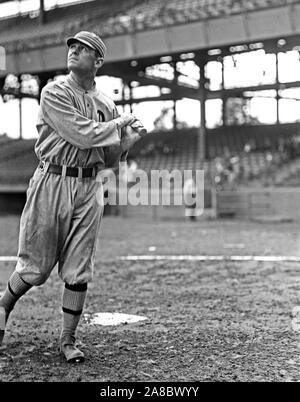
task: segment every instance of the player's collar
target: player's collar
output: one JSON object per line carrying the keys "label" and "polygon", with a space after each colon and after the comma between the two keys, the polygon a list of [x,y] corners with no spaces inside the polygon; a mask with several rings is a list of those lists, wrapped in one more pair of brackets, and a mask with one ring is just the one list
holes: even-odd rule
{"label": "player's collar", "polygon": [[73,87],[74,87],[79,90],[79,91],[84,93],[91,92],[95,91],[96,87],[96,84],[94,80],[93,86],[88,90],[84,90],[86,89],[82,88],[78,82],[75,77],[71,76],[71,74],[69,73],[66,78],[67,82]]}

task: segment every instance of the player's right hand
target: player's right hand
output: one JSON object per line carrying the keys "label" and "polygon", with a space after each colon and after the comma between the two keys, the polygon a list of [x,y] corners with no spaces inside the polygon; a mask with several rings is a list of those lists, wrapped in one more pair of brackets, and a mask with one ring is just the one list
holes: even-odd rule
{"label": "player's right hand", "polygon": [[133,114],[129,113],[123,113],[116,119],[120,128],[122,128],[126,126],[130,125],[135,121],[137,120],[135,116]]}
{"label": "player's right hand", "polygon": [[136,142],[140,139],[140,137],[139,133],[134,130],[129,126],[124,130],[123,130],[122,134],[121,141],[120,145],[123,152],[126,151],[128,151],[134,144]]}

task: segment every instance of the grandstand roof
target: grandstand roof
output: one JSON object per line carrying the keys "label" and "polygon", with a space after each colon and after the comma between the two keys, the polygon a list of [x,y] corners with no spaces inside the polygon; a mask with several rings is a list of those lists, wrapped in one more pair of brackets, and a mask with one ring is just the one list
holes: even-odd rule
{"label": "grandstand roof", "polygon": [[27,15],[0,20],[0,44],[6,48],[7,62],[7,70],[15,74],[26,73],[38,73],[46,71],[64,71],[66,67],[66,53],[65,38],[80,30],[89,30],[97,32],[104,38],[108,48],[106,63],[158,57],[165,55],[229,47],[243,43],[251,45],[264,40],[275,40],[275,48],[277,39],[290,37],[300,35],[300,0],[249,0],[245,1],[227,0],[149,0],[95,0],[69,6],[59,7],[46,11],[46,24],[40,24],[38,15]]}
{"label": "grandstand roof", "polygon": [[[249,13],[261,10],[270,10],[275,8],[299,3],[299,0],[251,0],[244,2],[233,0],[175,0],[171,2],[159,0],[135,0],[119,1],[113,0],[109,2],[96,0],[90,0],[83,3],[79,2],[61,5],[47,11],[47,22],[44,26],[37,24],[38,16],[31,15],[13,16],[16,20],[11,22],[10,30],[5,22],[0,21],[0,39],[2,43],[8,43],[24,38],[39,39],[40,45],[44,35],[52,35],[55,42],[55,34],[64,35],[84,28],[97,31],[104,37],[125,34],[187,23]],[[281,8],[280,12],[293,11],[297,14],[298,10],[286,9]],[[254,14],[254,19],[261,19],[260,15]],[[270,18],[277,18],[277,15],[270,14]],[[276,22],[283,24],[284,20]],[[275,26],[275,32],[280,28]],[[264,13],[263,18],[269,16]],[[219,29],[216,25],[215,29]]]}

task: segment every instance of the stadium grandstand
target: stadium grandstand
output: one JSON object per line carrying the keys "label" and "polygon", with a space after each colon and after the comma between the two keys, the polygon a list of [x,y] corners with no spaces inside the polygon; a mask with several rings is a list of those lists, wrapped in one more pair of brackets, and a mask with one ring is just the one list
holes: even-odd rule
{"label": "stadium grandstand", "polygon": [[[207,188],[223,188],[239,185],[255,186],[262,185],[280,185],[290,179],[294,183],[300,167],[299,157],[300,116],[288,122],[282,121],[280,109],[282,100],[299,101],[295,91],[300,88],[300,78],[281,80],[280,68],[284,54],[300,53],[300,2],[296,0],[122,0],[92,0],[63,4],[41,0],[36,2],[36,7],[29,10],[21,5],[27,0],[17,2],[0,0],[0,44],[6,51],[6,70],[0,71],[0,92],[3,100],[30,98],[39,99],[40,90],[48,81],[66,73],[66,55],[65,38],[80,30],[91,30],[101,35],[107,44],[108,50],[107,60],[99,73],[104,76],[117,77],[122,81],[122,90],[115,102],[121,108],[133,110],[139,104],[146,102],[171,102],[172,127],[165,128],[163,114],[156,122],[150,135],[141,139],[130,152],[130,157],[136,161],[139,167],[148,171],[152,169],[204,169]],[[23,140],[20,126],[20,139],[12,139],[4,135],[0,136],[0,188],[2,192],[25,192],[28,181],[37,163],[33,150],[34,140]],[[257,52],[273,58],[274,75],[268,80],[267,68],[262,68],[261,78],[248,84],[240,82],[228,83],[227,69],[229,65],[234,69],[242,56]],[[191,99],[199,102],[199,126],[189,127],[177,117],[177,104],[184,99]],[[272,122],[263,122],[251,115],[250,104],[254,98],[271,99],[274,105],[274,118]],[[210,101],[220,118],[215,125],[209,126],[206,116]],[[150,86],[158,88],[158,95],[135,96],[136,89]],[[24,90],[24,83],[28,76],[35,77],[39,88],[32,90]],[[5,5],[18,3],[11,13],[1,13]],[[187,74],[186,65],[192,65],[197,74]],[[8,81],[8,75],[16,77],[17,83],[11,85]],[[216,68],[215,73],[209,73],[213,64]],[[291,96],[286,95],[288,90],[295,90]],[[219,77],[217,85],[213,84],[215,77]]]}

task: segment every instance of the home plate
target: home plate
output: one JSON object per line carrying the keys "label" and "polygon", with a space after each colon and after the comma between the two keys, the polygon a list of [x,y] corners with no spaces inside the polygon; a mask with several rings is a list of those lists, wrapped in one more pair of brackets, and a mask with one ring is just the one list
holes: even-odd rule
{"label": "home plate", "polygon": [[15,262],[19,259],[18,258],[17,256],[0,256],[0,262]]}
{"label": "home plate", "polygon": [[93,324],[107,326],[111,326],[123,324],[129,324],[134,323],[148,319],[146,318],[148,317],[141,316],[131,315],[120,313],[97,313],[93,315],[93,317],[90,324]]}

